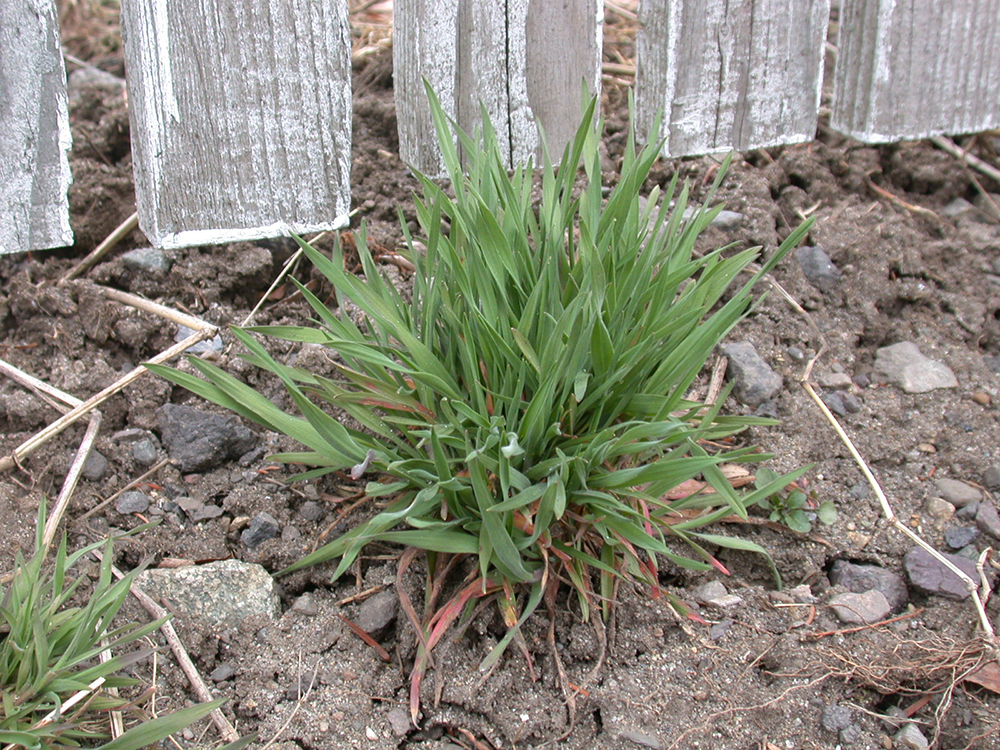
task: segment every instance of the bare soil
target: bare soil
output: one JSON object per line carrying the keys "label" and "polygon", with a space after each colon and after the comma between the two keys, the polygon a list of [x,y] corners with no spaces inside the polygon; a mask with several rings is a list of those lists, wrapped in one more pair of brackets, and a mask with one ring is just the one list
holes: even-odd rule
{"label": "bare soil", "polygon": [[[416,640],[403,614],[374,636],[392,657],[386,663],[346,625],[372,591],[393,590],[400,549],[372,546],[355,573],[332,584],[326,565],[279,579],[284,615],[274,623],[247,620],[237,629],[219,634],[178,616],[175,625],[203,675],[229,664],[234,676],[213,686],[238,728],[269,738],[297,711],[278,740],[282,748],[609,748],[815,749],[892,747],[895,731],[877,717],[897,706],[909,711],[935,748],[997,748],[998,695],[960,679],[976,658],[977,623],[972,605],[914,593],[898,621],[872,628],[846,628],[827,607],[830,565],[837,559],[874,563],[898,572],[911,543],[883,523],[879,504],[852,457],[798,383],[807,356],[819,346],[806,320],[773,293],[730,338],[749,340],[784,379],[785,387],[769,409],[781,420],[778,427],[755,430],[750,439],[776,456],[771,465],[782,471],[809,463],[808,486],[816,499],[837,504],[838,520],[807,535],[758,524],[720,529],[756,541],[770,550],[787,587],[806,584],[817,603],[790,607],[759,556],[722,551],[726,588],[744,601],[730,610],[698,609],[708,625],[681,621],[664,602],[624,586],[612,618],[602,629],[582,621],[575,602],[561,600],[550,640],[546,617],[536,617],[524,628],[536,676],[515,648],[486,679],[477,666],[503,633],[503,621],[488,609],[457,639],[440,650],[426,682],[420,728],[403,723]],[[808,214],[817,218],[807,243],[823,247],[844,275],[835,290],[822,294],[809,283],[792,255],[774,276],[807,310],[829,343],[815,373],[845,372],[864,385],[879,347],[905,340],[954,369],[959,387],[917,395],[878,385],[853,386],[861,409],[841,419],[903,520],[942,550],[944,531],[964,522],[931,518],[923,508],[935,491],[930,478],[951,477],[979,485],[1000,456],[1000,378],[990,358],[1000,355],[1000,230],[980,192],[1000,187],[927,142],[867,147],[821,128],[815,142],[737,155],[719,196],[745,219],[735,230],[709,229],[703,246],[762,246],[768,253]],[[129,270],[119,256],[146,241],[136,230],[83,280],[58,288],[54,282],[135,210],[125,100],[111,96],[75,105],[71,207],[77,243],[72,249],[0,259],[0,357],[82,400],[173,343],[176,325],[102,298],[93,283],[134,292],[224,326],[237,323],[255,306],[293,249],[283,240],[167,251],[173,269],[160,276]],[[303,555],[337,519],[351,488],[338,479],[303,487],[284,484],[287,474],[260,454],[193,475],[167,464],[141,488],[162,503],[180,493],[222,506],[223,516],[195,524],[171,514],[156,528],[118,546],[118,564],[129,568],[147,556],[201,561],[234,557],[277,571]],[[412,222],[415,180],[399,159],[389,57],[385,51],[358,65],[354,115],[353,200],[374,244],[391,250],[403,242],[396,211]],[[165,402],[200,404],[189,394],[149,375],[106,403],[97,448],[110,462],[104,477],[77,488],[66,522],[72,545],[141,522],[109,506],[82,522],[80,516],[143,473],[122,430],[160,431],[156,410]],[[38,503],[55,496],[84,432],[75,426],[0,480],[0,570],[10,570],[15,549],[31,550]],[[7,453],[58,416],[45,402],[8,380],[0,382],[0,451]],[[700,197],[718,165],[712,157],[659,161],[648,187],[680,174]],[[624,88],[611,84],[604,94],[609,159],[620,159],[627,125]],[[256,323],[300,323],[311,316],[288,287],[286,297],[265,302]],[[185,679],[168,657],[158,665],[161,709],[191,701]],[[251,550],[239,539],[245,521],[263,510],[277,518],[283,533]],[[227,349],[216,362],[283,404],[282,392]],[[663,564],[662,585],[683,599],[714,575],[696,575]],[[820,726],[824,709],[837,703],[853,711],[854,736],[839,737]],[[79,53],[120,75],[120,61],[106,45]],[[942,210],[958,197],[985,208],[949,219]],[[996,165],[996,140],[981,135],[967,143]],[[418,562],[401,583],[418,602],[422,583]],[[278,355],[321,366],[314,353],[287,346]],[[310,499],[323,505],[321,518],[309,521],[298,512]],[[312,615],[290,609],[307,592],[317,608]],[[299,706],[294,692],[300,678],[315,685]],[[563,693],[553,647],[575,692]],[[257,430],[268,452],[283,440]],[[980,535],[980,548],[997,541]],[[748,410],[731,399],[728,410]]]}

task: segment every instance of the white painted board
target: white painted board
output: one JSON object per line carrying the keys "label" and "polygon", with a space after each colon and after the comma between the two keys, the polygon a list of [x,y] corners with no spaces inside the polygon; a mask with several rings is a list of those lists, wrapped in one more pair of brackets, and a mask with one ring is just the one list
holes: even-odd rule
{"label": "white painted board", "polygon": [[[650,139],[664,137],[664,156],[681,156],[733,150],[739,151],[810,140],[815,136],[822,83],[824,41],[830,13],[830,0],[644,0],[640,3],[637,50],[636,110],[639,128]],[[650,132],[656,114],[664,112],[661,134]]]}
{"label": "white painted board", "polygon": [[481,122],[481,105],[486,110],[498,134],[503,154],[510,168],[540,155],[540,140],[536,121],[541,124],[552,158],[556,161],[580,122],[584,85],[592,92],[599,93],[604,4],[599,0],[509,0],[502,2],[482,2],[478,0],[394,0],[394,80],[401,159],[429,176],[442,176],[444,171],[423,84],[425,78],[433,87],[446,113],[470,134]]}
{"label": "white painted board", "polygon": [[1000,4],[995,0],[907,0],[842,0],[831,127],[862,141],[876,143],[949,134],[970,133],[1000,127]]}
{"label": "white painted board", "polygon": [[210,244],[340,228],[347,225],[350,199],[351,107],[351,62],[346,0],[266,0],[260,3],[237,0],[131,0],[121,5],[130,109],[133,156],[140,226],[155,247],[173,247]]}
{"label": "white painted board", "polygon": [[54,0],[0,0],[0,254],[67,246],[73,243],[67,194],[71,179],[68,155],[71,145],[65,73]]}

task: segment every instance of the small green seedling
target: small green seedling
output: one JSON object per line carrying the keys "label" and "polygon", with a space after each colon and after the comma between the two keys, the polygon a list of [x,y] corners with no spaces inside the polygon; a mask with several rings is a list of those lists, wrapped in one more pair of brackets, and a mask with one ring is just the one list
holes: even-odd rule
{"label": "small green seedling", "polygon": [[[45,505],[40,509],[35,554],[27,560],[17,553],[13,578],[3,590],[0,611],[0,749],[47,750],[82,747],[104,750],[138,750],[154,744],[205,716],[223,701],[206,702],[152,719],[130,699],[113,695],[109,688],[134,688],[138,681],[122,673],[154,652],[151,648],[135,648],[135,643],[157,629],[164,621],[117,626],[114,620],[128,593],[138,569],[115,582],[112,572],[112,541],[98,541],[69,554],[64,538],[51,562],[41,541],[45,522]],[[122,711],[130,728],[115,739],[110,739],[110,712]],[[89,554],[105,548],[93,584],[85,570]],[[233,750],[248,743],[249,738],[221,750]],[[114,655],[105,661],[98,657],[106,651]],[[143,525],[129,534],[149,528]]]}
{"label": "small green seedling", "polygon": [[[812,530],[814,519],[825,525],[833,524],[837,518],[837,512],[834,502],[827,500],[817,505],[814,497],[809,495],[794,482],[761,500],[761,506],[770,511],[769,519],[774,522],[782,523],[794,531],[805,534]],[[772,485],[779,477],[778,473],[766,468],[760,468],[756,474],[756,486],[761,487]]]}

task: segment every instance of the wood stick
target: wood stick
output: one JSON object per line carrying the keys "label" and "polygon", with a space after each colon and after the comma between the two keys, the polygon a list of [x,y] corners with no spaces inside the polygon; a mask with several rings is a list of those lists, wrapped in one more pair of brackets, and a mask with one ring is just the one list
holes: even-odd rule
{"label": "wood stick", "polygon": [[138,213],[133,213],[89,254],[66,273],[59,281],[57,286],[61,286],[85,272],[95,264],[108,252],[113,248],[126,236],[138,226]]}
{"label": "wood stick", "polygon": [[207,328],[212,328],[217,331],[216,327],[205,321],[177,310],[130,293],[102,286],[95,285],[95,289],[103,296],[111,300],[116,301],[159,316],[176,323],[197,331]]}
{"label": "wood stick", "polygon": [[[113,395],[149,371],[145,367],[140,365],[114,383],[85,401],[20,445],[8,456],[0,458],[0,472],[8,471],[16,466],[18,462],[35,451],[51,438],[59,434]],[[150,363],[158,364],[171,360],[199,342],[213,337],[219,331],[213,325],[200,330],[151,359]]]}
{"label": "wood stick", "polygon": [[1000,183],[1000,170],[959,146],[949,138],[938,136],[929,139],[933,144],[964,161],[972,167]]}
{"label": "wood stick", "polygon": [[[90,421],[86,432],[65,479],[52,512],[47,520],[43,536],[42,549],[48,550],[78,482],[82,469],[95,441],[101,424],[102,414],[95,409],[90,412]],[[79,407],[83,402],[79,399],[56,388],[26,373],[0,359],[0,371],[15,381],[39,394],[57,409],[65,414],[69,410],[65,407]]]}

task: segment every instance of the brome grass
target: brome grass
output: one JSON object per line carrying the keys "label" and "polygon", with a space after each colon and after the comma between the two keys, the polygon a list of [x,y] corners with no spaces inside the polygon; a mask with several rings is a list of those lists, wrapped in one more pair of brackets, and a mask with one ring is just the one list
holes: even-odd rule
{"label": "brome grass", "polygon": [[[747,507],[795,480],[800,471],[777,478],[744,495],[733,489],[719,465],[758,462],[768,458],[750,446],[723,448],[726,439],[765,419],[721,415],[720,405],[694,402],[685,396],[718,342],[753,308],[753,287],[807,232],[803,225],[763,262],[757,249],[696,255],[695,241],[721,208],[702,210],[685,222],[688,189],[671,182],[664,195],[655,187],[641,210],[639,195],[657,155],[657,143],[639,150],[630,136],[619,181],[606,199],[602,193],[595,100],[557,168],[545,162],[537,179],[531,163],[508,173],[487,116],[478,138],[449,124],[432,91],[428,91],[454,198],[432,180],[420,176],[423,194],[415,203],[425,250],[406,237],[415,271],[410,302],[382,275],[368,250],[363,228],[356,238],[365,278],[346,273],[341,258],[331,259],[299,240],[310,261],[366,316],[360,326],[298,285],[317,315],[312,325],[234,329],[251,362],[281,378],[302,416],[291,416],[225,372],[197,358],[190,361],[205,379],[159,366],[154,370],[208,399],[302,443],[304,451],[273,456],[276,460],[315,467],[302,478],[356,467],[385,477],[367,484],[367,494],[387,503],[375,516],[287,569],[336,560],[335,578],[347,571],[370,541],[393,542],[428,552],[427,614],[416,622],[421,643],[413,673],[411,710],[416,721],[420,681],[431,650],[472,601],[495,597],[509,630],[482,666],[494,664],[525,620],[565,580],[574,588],[583,618],[612,601],[616,577],[637,577],[658,593],[658,567],[665,561],[695,571],[721,566],[711,552],[717,546],[764,552],[757,544],[704,530],[723,516],[746,516]],[[327,378],[276,362],[253,334],[324,345],[336,356],[338,377]],[[441,604],[443,571],[452,570],[457,556],[475,560],[475,575]],[[347,428],[323,408],[324,403],[348,413],[363,429]],[[674,497],[677,488],[698,477],[706,488]],[[740,274],[754,261],[761,269],[739,283]],[[582,163],[586,182],[576,185]]]}

